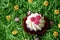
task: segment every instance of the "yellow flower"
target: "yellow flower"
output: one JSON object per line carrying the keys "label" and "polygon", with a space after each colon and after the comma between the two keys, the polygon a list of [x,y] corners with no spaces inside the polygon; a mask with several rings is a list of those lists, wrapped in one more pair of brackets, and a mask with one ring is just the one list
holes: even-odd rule
{"label": "yellow flower", "polygon": [[11,18],[10,14],[9,16],[6,16],[6,19],[9,21]]}
{"label": "yellow flower", "polygon": [[59,14],[59,10],[54,10],[55,15],[56,14]]}
{"label": "yellow flower", "polygon": [[45,1],[44,4],[46,6],[48,6],[49,2],[47,1]]}
{"label": "yellow flower", "polygon": [[32,3],[33,0],[28,0],[29,3]]}
{"label": "yellow flower", "polygon": [[58,32],[56,31],[53,33],[54,37],[57,37],[58,36]]}
{"label": "yellow flower", "polygon": [[17,6],[16,4],[14,7],[15,10],[18,10],[19,8],[18,4]]}
{"label": "yellow flower", "polygon": [[58,25],[58,28],[60,28],[60,22]]}
{"label": "yellow flower", "polygon": [[16,35],[17,34],[17,30],[15,30],[11,32],[13,33],[11,34]]}

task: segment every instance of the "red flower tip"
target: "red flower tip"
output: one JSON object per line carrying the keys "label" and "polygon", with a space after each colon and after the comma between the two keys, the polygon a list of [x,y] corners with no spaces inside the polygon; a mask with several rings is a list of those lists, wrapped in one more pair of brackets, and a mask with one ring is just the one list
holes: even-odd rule
{"label": "red flower tip", "polygon": [[42,18],[38,15],[37,17],[36,15],[36,19],[39,20]]}
{"label": "red flower tip", "polygon": [[34,17],[31,17],[31,20],[32,22],[36,20],[35,19]]}
{"label": "red flower tip", "polygon": [[37,26],[40,22],[38,20],[35,20],[34,22]]}

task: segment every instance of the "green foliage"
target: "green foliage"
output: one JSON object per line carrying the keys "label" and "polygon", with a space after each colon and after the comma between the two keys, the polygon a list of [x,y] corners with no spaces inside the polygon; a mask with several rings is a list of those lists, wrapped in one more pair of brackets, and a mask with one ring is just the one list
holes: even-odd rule
{"label": "green foliage", "polygon": [[[36,35],[31,35],[26,33],[23,28],[22,23],[23,22],[22,19],[27,15],[27,11],[30,10],[32,12],[38,12],[43,14],[43,15],[48,17],[50,19],[48,20],[53,20],[54,21],[54,25],[52,26],[48,26],[50,27],[51,27],[51,28],[47,30],[46,34],[42,35],[44,36],[39,36],[40,39],[45,40],[60,40],[60,29],[58,29],[57,24],[60,23],[60,14],[56,15],[54,13],[55,8],[56,9],[60,10],[60,0],[48,0],[49,4],[46,8],[43,4],[45,0],[33,0],[33,2],[31,3],[28,2],[28,0],[0,0],[0,40],[23,40],[27,39],[30,40],[34,40],[35,37],[36,39]],[[54,38],[53,33],[54,31],[58,31],[59,32],[59,36],[56,38]],[[11,17],[11,21],[7,21],[6,18],[7,15],[11,15],[12,19]],[[11,32],[14,30],[17,30],[18,32],[18,34],[17,35],[13,35]],[[17,5],[19,6],[19,10],[17,11],[14,10],[14,6]],[[17,16],[20,20],[19,22],[15,22],[14,20]]]}

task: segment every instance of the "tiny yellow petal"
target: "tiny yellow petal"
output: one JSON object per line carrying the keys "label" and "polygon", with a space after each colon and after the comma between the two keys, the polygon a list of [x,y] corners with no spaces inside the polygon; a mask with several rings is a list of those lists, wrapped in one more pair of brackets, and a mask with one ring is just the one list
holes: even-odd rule
{"label": "tiny yellow petal", "polygon": [[59,10],[54,10],[55,15],[56,14],[59,14]]}
{"label": "tiny yellow petal", "polygon": [[6,16],[6,19],[9,21],[11,18],[10,14],[9,16]]}
{"label": "tiny yellow petal", "polygon": [[32,3],[33,0],[28,0],[29,3]]}
{"label": "tiny yellow petal", "polygon": [[49,2],[47,1],[45,1],[44,4],[46,6],[48,6]]}
{"label": "tiny yellow petal", "polygon": [[19,8],[18,4],[17,6],[16,4],[14,7],[15,10],[18,10]]}
{"label": "tiny yellow petal", "polygon": [[17,30],[15,30],[11,32],[13,33],[11,34],[16,35],[17,34]]}
{"label": "tiny yellow petal", "polygon": [[53,33],[54,37],[57,37],[58,36],[58,32],[56,31]]}
{"label": "tiny yellow petal", "polygon": [[58,25],[58,28],[60,28],[60,22]]}

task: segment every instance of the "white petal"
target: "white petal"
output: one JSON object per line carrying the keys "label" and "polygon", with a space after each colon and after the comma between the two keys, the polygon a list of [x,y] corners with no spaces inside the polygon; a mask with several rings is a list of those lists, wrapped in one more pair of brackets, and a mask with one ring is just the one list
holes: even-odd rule
{"label": "white petal", "polygon": [[35,25],[37,30],[41,30],[41,28],[37,25]]}
{"label": "white petal", "polygon": [[34,31],[37,31],[36,28],[32,22],[32,27]]}
{"label": "white petal", "polygon": [[44,24],[39,24],[39,27],[43,28],[44,26]]}

